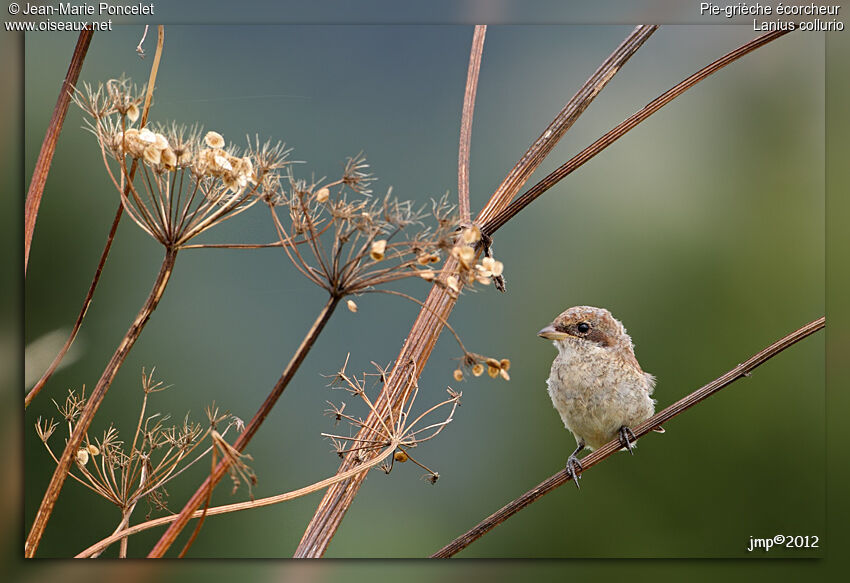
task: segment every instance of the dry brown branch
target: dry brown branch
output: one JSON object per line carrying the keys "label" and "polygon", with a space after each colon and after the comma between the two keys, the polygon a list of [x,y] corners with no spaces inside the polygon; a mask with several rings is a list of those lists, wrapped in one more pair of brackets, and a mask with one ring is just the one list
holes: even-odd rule
{"label": "dry brown branch", "polygon": [[[637,27],[609,57],[564,107],[555,119],[535,141],[498,188],[478,217],[479,222],[494,216],[508,204],[528,178],[590,102],[629,58],[658,27],[650,25],[643,25]],[[420,367],[426,363],[443,327],[441,321],[447,319],[458,297],[444,287],[434,286],[410,331],[378,400],[379,409],[397,412],[407,378],[422,368],[414,370],[410,363],[419,363]],[[295,553],[296,557],[321,557],[362,484],[363,476],[359,475],[333,486],[327,491],[307,528]],[[340,467],[339,473],[347,471],[354,463],[355,456],[348,454]],[[457,260],[451,259],[443,269],[449,272],[457,268]],[[368,439],[371,434],[364,429],[357,438]]]}
{"label": "dry brown branch", "polygon": [[486,25],[477,25],[474,30],[473,38],[468,68],[468,73],[463,105],[459,144],[458,167],[458,192],[460,219],[462,225],[471,221],[469,171],[471,135],[475,102],[483,48],[486,32]]}
{"label": "dry brown branch", "polygon": [[652,101],[643,108],[619,124],[571,159],[548,175],[516,199],[506,208],[490,219],[480,225],[483,233],[491,235],[529,204],[561,180],[588,161],[668,103],[707,77],[756,49],[786,34],[791,31],[774,31],[762,35],[726,54],[679,83]]}
{"label": "dry brown branch", "polygon": [[[634,428],[634,436],[638,438],[663,425],[675,417],[741,378],[748,377],[753,370],[786,349],[821,329],[825,327],[825,318],[821,317],[807,324],[770,345],[743,363],[661,411]],[[538,499],[571,479],[566,470],[562,470],[511,502],[432,555],[431,558],[448,558],[454,555],[495,527]],[[620,450],[622,445],[617,438],[581,459],[582,473]]]}
{"label": "dry brown branch", "polygon": [[[123,203],[119,201],[115,215],[90,286],[79,313],[67,340],[43,375],[28,393],[25,398],[25,409],[44,386],[58,368],[66,354],[70,349],[78,333],[94,295],[96,289],[123,213]],[[149,114],[153,92],[161,58],[164,39],[164,30],[162,24],[159,28],[156,49],[149,76],[144,104],[141,116],[141,127],[146,124]],[[129,182],[133,181],[137,168],[137,161],[134,160],[129,173]],[[125,189],[129,189],[128,185]]]}
{"label": "dry brown branch", "polygon": [[24,261],[24,275],[26,275],[31,244],[39,208],[56,145],[71,99],[71,93],[77,81],[94,32],[91,28],[86,27],[80,32],[66,76],[61,86],[60,91],[35,167],[28,191],[25,204]]}

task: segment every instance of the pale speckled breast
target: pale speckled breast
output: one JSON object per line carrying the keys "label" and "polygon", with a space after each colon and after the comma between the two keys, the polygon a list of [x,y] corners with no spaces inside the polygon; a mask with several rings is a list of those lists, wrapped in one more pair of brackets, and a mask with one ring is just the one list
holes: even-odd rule
{"label": "pale speckled breast", "polygon": [[591,449],[597,448],[616,437],[621,426],[633,427],[650,417],[654,412],[654,401],[650,397],[653,386],[653,377],[643,372],[638,368],[617,358],[594,358],[592,367],[586,354],[583,358],[573,351],[558,354],[553,363],[548,381],[548,392],[566,427],[575,435],[577,442],[583,442]]}

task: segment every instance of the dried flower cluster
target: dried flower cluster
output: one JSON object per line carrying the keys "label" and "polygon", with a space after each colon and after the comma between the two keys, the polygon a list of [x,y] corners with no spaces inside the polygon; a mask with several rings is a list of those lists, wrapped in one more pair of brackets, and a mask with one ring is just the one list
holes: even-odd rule
{"label": "dried flower cluster", "polygon": [[[324,412],[336,422],[346,421],[355,434],[366,427],[370,432],[370,439],[358,439],[351,435],[321,433],[330,440],[340,458],[352,452],[357,462],[366,461],[371,455],[391,447],[394,454],[379,467],[389,475],[396,462],[403,463],[410,461],[427,472],[422,478],[433,484],[438,480],[439,474],[413,458],[411,451],[419,445],[436,437],[453,419],[456,409],[460,404],[462,393],[447,388],[448,398],[418,414],[413,411],[419,388],[415,372],[410,375],[398,409],[394,410],[386,404],[378,405],[367,395],[367,387],[371,384],[378,386],[375,392],[380,393],[380,386],[388,373],[376,365],[378,373],[363,373],[360,378],[346,374],[347,359],[341,370],[334,375],[330,387],[345,391],[361,400],[367,406],[369,413],[366,418],[345,413],[346,403],[342,402],[338,406],[328,400],[329,408]],[[448,407],[448,412],[436,420],[431,420],[432,415]],[[375,377],[375,383],[370,383],[367,377]]]}
{"label": "dried flower cluster", "polygon": [[461,382],[464,378],[464,368],[470,369],[474,377],[479,377],[486,371],[491,378],[500,377],[505,380],[511,380],[508,371],[511,364],[510,360],[506,358],[499,360],[472,353],[466,353],[462,360],[462,366],[454,371],[453,375],[456,381]]}
{"label": "dried flower cluster", "polygon": [[[212,131],[204,133],[199,126],[188,127],[179,125],[134,127],[138,120],[142,91],[123,78],[111,80],[95,89],[86,84],[74,94],[75,101],[89,117],[87,125],[98,141],[106,170],[122,198],[126,211],[143,230],[167,247],[180,247],[202,232],[250,207],[260,198],[278,190],[278,171],[286,165],[289,151],[281,144],[263,143],[256,139],[243,151],[227,143],[219,133]],[[110,158],[118,164],[117,173],[109,162]]]}
{"label": "dried flower cluster", "polygon": [[[133,439],[128,445],[120,438],[118,429],[111,424],[100,437],[90,438],[87,434],[76,454],[76,463],[69,475],[73,479],[118,507],[122,517],[119,529],[127,526],[131,514],[140,500],[146,498],[151,510],[167,510],[165,485],[214,448],[222,449],[223,436],[231,426],[238,428],[239,420],[229,415],[219,415],[217,410],[209,410],[210,427],[206,429],[200,424],[190,421],[187,414],[179,424],[166,425],[169,417],[159,414],[145,415],[149,395],[169,388],[160,381],[154,381],[152,373],[142,372],[143,401]],[[71,389],[62,404],[54,402],[70,436],[86,403],[85,388],[79,392]],[[40,416],[34,428],[55,463],[59,461],[49,442],[60,423],[53,419],[43,420]],[[213,444],[206,447],[202,453],[194,454],[208,436],[213,436]],[[220,434],[215,428],[224,422],[226,427]],[[242,470],[244,476],[250,474]]]}
{"label": "dried flower cluster", "polygon": [[[337,298],[376,291],[377,286],[401,279],[418,276],[428,280],[434,279],[434,271],[422,267],[439,261],[452,247],[455,221],[452,215],[453,209],[444,197],[432,202],[430,213],[424,208],[415,208],[410,201],[401,201],[392,197],[391,190],[380,200],[373,196],[371,186],[374,180],[364,157],[359,155],[347,160],[341,178],[328,182],[314,179],[308,182],[293,175],[290,168],[284,182],[285,188],[266,198],[282,245],[292,261],[302,274]],[[278,212],[280,208],[288,210],[288,225],[284,226]],[[356,303],[348,301],[349,310],[356,311]],[[428,227],[425,222],[430,218],[436,223]]]}
{"label": "dried flower cluster", "polygon": [[[390,282],[413,277],[450,289],[453,294],[460,293],[462,287],[477,283],[488,285],[503,273],[503,264],[487,254],[490,250],[480,244],[482,237],[480,230],[474,225],[459,229],[453,207],[448,204],[446,197],[433,201],[429,213],[423,208],[415,209],[410,201],[400,201],[391,197],[391,191],[380,201],[371,196],[371,184],[374,180],[363,157],[358,156],[348,160],[341,178],[326,183],[322,180],[307,182],[288,173],[288,188],[267,200],[282,246],[292,262],[302,274],[336,298],[369,293],[385,293],[405,298],[421,306],[422,302],[402,292],[380,287]],[[484,370],[508,380],[508,361],[494,369],[489,363],[499,361],[468,351],[450,325],[443,321],[463,349],[462,366],[471,368],[474,376],[480,376]],[[456,258],[456,267],[435,269],[448,256]],[[277,211],[281,207],[288,209],[289,225],[285,227]],[[356,313],[359,305],[350,297],[344,302],[349,311]],[[459,368],[454,375],[456,380],[463,380],[463,373]]]}
{"label": "dried flower cluster", "polygon": [[480,230],[475,224],[462,229],[459,241],[451,248],[451,255],[458,261],[458,274],[449,275],[446,280],[446,286],[455,294],[459,292],[459,284],[462,278],[468,286],[476,282],[489,286],[492,282],[492,278],[501,276],[504,269],[503,263],[488,255],[481,258],[477,263],[478,255],[476,247],[483,237]]}

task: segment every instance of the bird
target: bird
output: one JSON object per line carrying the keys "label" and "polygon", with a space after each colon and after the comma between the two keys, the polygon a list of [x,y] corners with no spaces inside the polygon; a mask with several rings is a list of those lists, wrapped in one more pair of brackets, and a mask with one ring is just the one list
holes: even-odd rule
{"label": "bird", "polygon": [[[577,456],[583,449],[593,450],[616,438],[632,454],[636,438],[631,428],[646,420],[654,414],[655,402],[651,397],[655,386],[655,376],[643,371],[634,353],[634,345],[624,326],[607,309],[589,306],[576,306],[568,309],[556,317],[553,322],[538,332],[538,336],[552,341],[558,352],[552,364],[547,383],[549,395],[565,426],[575,437],[577,446],[566,462],[566,472],[579,488],[582,466]],[[655,431],[664,432],[659,426]]]}

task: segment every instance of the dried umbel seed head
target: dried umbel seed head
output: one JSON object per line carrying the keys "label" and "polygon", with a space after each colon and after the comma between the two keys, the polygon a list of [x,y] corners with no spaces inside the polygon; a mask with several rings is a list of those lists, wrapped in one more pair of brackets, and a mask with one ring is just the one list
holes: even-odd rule
{"label": "dried umbel seed head", "polygon": [[143,154],[143,158],[148,164],[153,165],[158,165],[161,160],[161,150],[156,147],[156,146],[152,144],[145,148]]}
{"label": "dried umbel seed head", "polygon": [[127,109],[126,114],[128,119],[133,123],[137,121],[140,115],[140,111],[136,104],[131,104]]}
{"label": "dried umbel seed head", "polygon": [[86,448],[82,448],[77,451],[75,458],[76,462],[81,466],[85,466],[89,460],[89,452]]}
{"label": "dried umbel seed head", "polygon": [[473,225],[469,227],[462,230],[462,237],[465,243],[470,244],[474,244],[481,240],[481,231],[477,225]]}
{"label": "dried umbel seed head", "polygon": [[486,257],[481,260],[481,265],[483,269],[487,274],[487,276],[498,276],[502,275],[504,266],[503,266],[502,262],[498,261],[491,257]]}
{"label": "dried umbel seed head", "polygon": [[404,451],[399,450],[399,451],[394,452],[393,456],[395,461],[401,463],[408,461],[409,457]]}
{"label": "dried umbel seed head", "polygon": [[387,240],[378,240],[373,242],[371,246],[370,257],[375,261],[380,261],[384,258],[387,245]]}
{"label": "dried umbel seed head", "polygon": [[208,176],[219,178],[231,191],[238,192],[245,188],[249,182],[255,184],[256,176],[250,158],[233,156],[224,150],[217,148],[204,148],[199,152],[193,168],[194,172],[199,176]]}
{"label": "dried umbel seed head", "polygon": [[166,149],[161,151],[161,164],[168,170],[175,170],[177,163],[177,156],[171,148]]}
{"label": "dried umbel seed head", "polygon": [[452,254],[458,261],[463,269],[466,270],[470,269],[475,260],[475,251],[472,247],[465,245],[461,246],[459,245],[452,248]]}
{"label": "dried umbel seed head", "polygon": [[140,158],[149,164],[154,165],[159,164],[161,159],[161,152],[169,149],[169,142],[163,134],[154,132],[147,128],[140,129],[130,128],[123,133],[119,131],[112,135],[107,144],[114,152],[127,154],[134,158]]}
{"label": "dried umbel seed head", "polygon": [[453,275],[446,277],[446,286],[451,290],[455,292],[459,292],[459,282],[457,277]]}
{"label": "dried umbel seed head", "polygon": [[224,148],[225,142],[223,136],[217,132],[213,131],[208,131],[204,137],[204,141],[210,148],[219,149]]}

